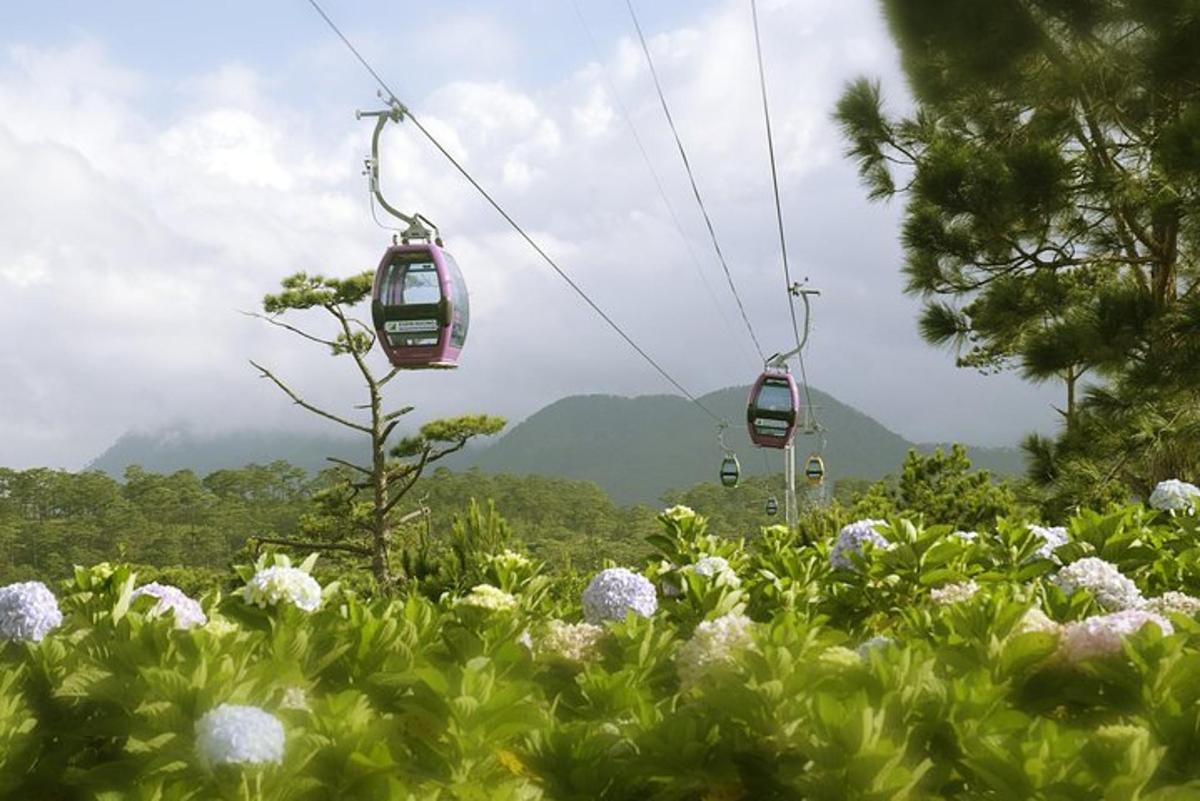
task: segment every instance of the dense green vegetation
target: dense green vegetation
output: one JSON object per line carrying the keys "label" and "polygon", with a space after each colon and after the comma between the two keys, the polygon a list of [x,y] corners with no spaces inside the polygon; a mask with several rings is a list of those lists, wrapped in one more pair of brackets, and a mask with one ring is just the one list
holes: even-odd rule
{"label": "dense green vegetation", "polygon": [[[293,464],[280,462],[214,471],[202,477],[185,470],[162,476],[134,466],[120,482],[96,471],[0,470],[0,581],[69,577],[74,566],[114,560],[140,565],[145,576],[167,570],[175,583],[194,589],[205,587],[235,561],[252,557],[259,539],[338,543],[346,519],[328,512],[319,501],[321,494],[339,485],[341,474],[331,469],[311,478]],[[429,509],[399,530],[396,558],[404,560],[403,552],[440,547],[449,542],[456,518],[465,517],[473,499],[482,505],[492,501],[510,525],[513,539],[551,566],[593,568],[606,559],[635,564],[647,553],[644,538],[655,529],[655,512],[645,505],[619,506],[595,484],[533,475],[515,476],[436,469],[416,483],[404,512]],[[985,472],[972,470],[963,450],[955,449],[950,455],[910,453],[897,478],[874,483],[848,480],[837,483],[828,513],[839,519],[852,515],[918,515],[972,527],[1017,509],[1013,488],[995,484]],[[715,527],[733,535],[750,537],[773,521],[763,510],[767,496],[783,497],[781,476],[752,476],[733,490],[710,482],[666,493],[663,502],[707,509]],[[328,576],[358,570],[354,563],[329,552],[321,563]],[[801,488],[802,508],[812,507],[818,499]]]}
{"label": "dense green vegetation", "polygon": [[335,583],[321,587],[286,558],[265,555],[195,601],[145,582],[121,565],[80,569],[50,592],[33,584],[0,589],[0,785],[3,797],[50,799],[522,799],[1026,799],[1175,801],[1200,797],[1195,741],[1200,693],[1200,555],[1196,489],[1172,513],[1125,505],[1076,515],[1059,531],[1005,519],[969,536],[902,518],[849,525],[815,512],[796,535],[774,526],[747,540],[710,531],[705,520],[682,506],[663,511],[639,572],[551,570],[519,550],[495,515],[476,510],[455,528],[452,565],[440,576],[438,592],[370,599]]}
{"label": "dense green vegetation", "polygon": [[[122,483],[98,472],[75,473],[45,469],[18,471],[0,468],[0,583],[27,578],[61,578],[70,575],[74,566],[116,560],[158,568],[199,568],[189,586],[203,585],[212,570],[224,574],[232,562],[246,557],[255,538],[306,538],[340,522],[321,520],[313,497],[337,482],[333,471],[311,478],[285,461],[233,470],[219,470],[201,478],[186,470],[163,476],[131,467]],[[604,557],[633,559],[642,552],[641,541],[653,521],[654,513],[645,507],[618,508],[596,485],[534,476],[519,478],[437,470],[421,481],[412,497],[429,508],[432,537],[447,541],[454,517],[466,513],[471,499],[493,500],[505,511],[517,538],[548,561],[594,566]],[[423,522],[405,528],[414,538]]]}

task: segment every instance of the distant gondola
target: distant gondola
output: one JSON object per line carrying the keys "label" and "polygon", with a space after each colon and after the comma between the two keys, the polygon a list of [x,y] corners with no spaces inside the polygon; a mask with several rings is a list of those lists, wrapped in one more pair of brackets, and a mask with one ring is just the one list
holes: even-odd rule
{"label": "distant gondola", "polygon": [[767,498],[765,510],[768,516],[775,516],[778,512],[778,503],[774,495]]}
{"label": "distant gondola", "polygon": [[463,277],[453,257],[441,248],[439,242],[393,245],[385,253],[375,274],[372,296],[372,317],[379,341],[390,362],[396,367],[408,369],[454,368],[466,340],[469,324],[469,298]]}
{"label": "distant gondola", "polygon": [[806,462],[804,472],[809,485],[814,486],[819,486],[824,482],[826,471],[825,465],[821,456],[816,453],[812,453],[808,458]]}
{"label": "distant gondola", "polygon": [[735,454],[730,453],[726,455],[722,461],[719,474],[721,484],[725,487],[731,488],[738,486],[740,479],[740,464]]}
{"label": "distant gondola", "polygon": [[747,408],[747,422],[750,438],[757,446],[779,449],[787,447],[795,434],[799,403],[799,391],[794,378],[786,371],[769,369],[759,376],[751,391]]}

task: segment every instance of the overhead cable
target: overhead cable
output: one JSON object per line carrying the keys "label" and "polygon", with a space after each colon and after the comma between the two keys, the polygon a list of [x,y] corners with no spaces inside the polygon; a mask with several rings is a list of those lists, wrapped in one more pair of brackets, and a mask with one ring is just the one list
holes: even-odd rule
{"label": "overhead cable", "polygon": [[805,335],[801,337],[795,306],[795,297],[790,270],[778,177],[777,164],[772,130],[756,0],[750,0],[762,104],[768,150],[778,232],[790,316],[796,343],[796,351],[807,408],[806,422],[816,423],[803,357],[803,348],[808,338],[809,312],[808,300],[805,296]]}
{"label": "overhead cable", "polygon": [[713,223],[697,184],[691,164],[670,110],[646,40],[634,7],[631,0],[625,0],[652,78],[661,106],[679,152],[694,195],[704,220],[717,257],[754,346],[761,360],[765,361],[766,357],[760,344],[737,289],[727,262],[720,246]]}
{"label": "overhead cable", "polygon": [[722,418],[711,410],[670,374],[640,346],[594,301],[584,291],[499,203],[441,143],[399,99],[384,80],[327,14],[317,0],[308,0],[309,3],[373,78],[387,96],[404,109],[404,115],[417,129],[481,195],[520,236],[611,328],[670,384],[706,414],[719,423],[724,422]]}

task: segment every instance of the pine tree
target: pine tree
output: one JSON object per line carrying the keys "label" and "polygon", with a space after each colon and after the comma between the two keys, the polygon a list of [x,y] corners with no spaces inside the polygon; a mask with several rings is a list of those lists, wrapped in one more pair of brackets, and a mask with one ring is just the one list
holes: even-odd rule
{"label": "pine tree", "polygon": [[1031,476],[1045,483],[1066,482],[1073,491],[1108,492],[1115,482],[1142,491],[1163,477],[1196,477],[1200,461],[1200,105],[1200,0],[882,0],[916,105],[906,117],[885,114],[879,83],[862,78],[848,86],[835,112],[872,198],[906,200],[902,237],[908,291],[926,300],[919,327],[926,341],[956,348],[959,365],[990,371],[1016,367],[1030,381],[1061,380],[1065,386],[1064,425],[1056,440],[1030,438]]}

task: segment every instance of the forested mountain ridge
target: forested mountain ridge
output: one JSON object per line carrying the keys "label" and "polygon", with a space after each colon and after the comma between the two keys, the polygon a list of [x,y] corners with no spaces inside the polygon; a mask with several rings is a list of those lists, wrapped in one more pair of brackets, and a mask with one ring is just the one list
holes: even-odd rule
{"label": "forested mountain ridge", "polygon": [[[567,397],[542,408],[487,447],[458,454],[443,465],[459,470],[477,466],[483,472],[549,476],[596,482],[618,503],[657,503],[665,492],[714,479],[720,456],[714,423],[683,398],[667,395],[628,397],[589,395]],[[151,434],[127,434],[88,466],[119,478],[129,464],[138,464],[151,471],[166,473],[188,468],[201,475],[218,469],[283,460],[313,473],[328,466],[325,456],[356,459],[364,445],[346,437],[282,432],[243,432],[221,435],[200,435],[177,429]],[[937,446],[910,442],[858,410],[814,388],[813,399],[826,432],[824,452],[831,480],[849,477],[872,480],[896,473],[910,448],[928,452]],[[725,440],[738,453],[745,475],[782,471],[781,454],[752,448],[743,425],[747,387],[731,387],[703,396],[700,401],[731,422]],[[1015,475],[1023,471],[1020,451],[1003,448],[968,448],[974,465],[1000,475]],[[800,458],[821,445],[816,437],[799,438]]]}

